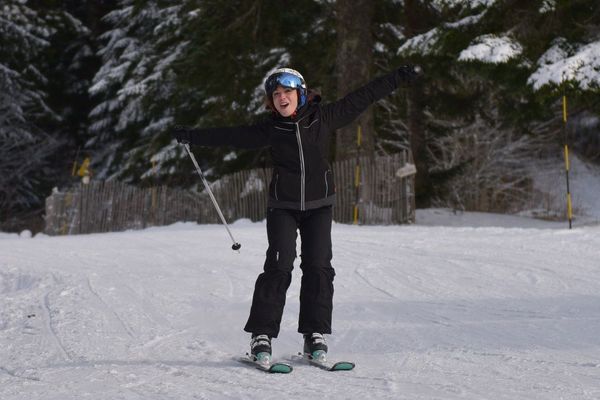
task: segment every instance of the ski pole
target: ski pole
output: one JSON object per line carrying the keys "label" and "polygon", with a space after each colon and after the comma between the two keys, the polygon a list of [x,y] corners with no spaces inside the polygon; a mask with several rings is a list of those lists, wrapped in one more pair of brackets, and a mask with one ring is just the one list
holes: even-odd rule
{"label": "ski pole", "polygon": [[197,171],[200,176],[207,191],[217,211],[219,216],[231,239],[233,243],[232,250],[239,251],[242,245],[235,241],[235,240],[222,213],[220,208],[214,196],[204,175],[201,170],[197,161],[195,157],[191,151],[188,143],[184,143],[185,148],[191,159]]}

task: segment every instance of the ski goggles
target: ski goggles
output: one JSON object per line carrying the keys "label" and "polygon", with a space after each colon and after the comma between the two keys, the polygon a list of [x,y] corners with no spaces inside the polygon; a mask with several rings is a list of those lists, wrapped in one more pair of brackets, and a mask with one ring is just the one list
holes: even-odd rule
{"label": "ski goggles", "polygon": [[268,95],[272,94],[278,86],[295,89],[305,89],[306,87],[304,80],[302,78],[290,73],[286,72],[280,72],[282,73],[277,73],[270,76],[265,83],[265,90]]}

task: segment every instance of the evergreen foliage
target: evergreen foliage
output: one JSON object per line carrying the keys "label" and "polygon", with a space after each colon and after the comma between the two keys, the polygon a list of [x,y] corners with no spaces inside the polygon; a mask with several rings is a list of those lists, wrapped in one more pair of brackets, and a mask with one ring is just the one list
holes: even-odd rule
{"label": "evergreen foliage", "polygon": [[[431,19],[423,22],[423,31],[407,39],[399,48],[400,55],[411,58],[422,64],[427,72],[425,90],[427,137],[429,153],[427,161],[436,190],[431,194],[440,204],[463,208],[501,211],[514,210],[525,197],[527,169],[531,164],[552,153],[560,154],[557,145],[563,142],[560,100],[563,92],[568,93],[575,118],[581,108],[589,111],[598,100],[596,79],[600,77],[597,71],[598,60],[585,54],[580,58],[592,68],[579,67],[572,69],[564,58],[572,57],[576,50],[559,55],[551,48],[566,44],[584,50],[584,43],[597,42],[598,7],[591,1],[560,2],[552,1],[470,1],[462,2],[441,0],[431,3],[424,2],[419,5],[427,9],[421,15],[429,15]],[[565,78],[547,79],[558,74]]]}
{"label": "evergreen foliage", "polygon": [[148,155],[160,148],[161,139],[168,127],[173,125],[173,105],[171,101],[175,79],[171,66],[187,43],[174,40],[180,24],[178,2],[157,1],[137,2],[130,0],[121,0],[115,9],[102,18],[111,27],[99,37],[104,43],[98,53],[102,60],[102,64],[93,79],[89,92],[96,104],[90,113],[89,139],[86,144],[87,148],[93,149],[95,176],[100,179],[118,178],[129,182],[134,177],[150,173],[152,169]]}
{"label": "evergreen foliage", "polygon": [[52,174],[49,162],[55,151],[59,148],[60,140],[44,127],[45,123],[57,121],[60,117],[53,111],[47,101],[48,78],[40,62],[43,53],[49,46],[49,38],[55,31],[51,24],[52,15],[44,15],[28,6],[24,1],[9,0],[0,7],[0,210],[0,220],[7,224],[14,223],[14,218],[17,213],[22,213],[37,205],[44,197]]}
{"label": "evergreen foliage", "polygon": [[[39,210],[52,187],[75,183],[71,175],[71,164],[91,155],[93,179],[117,179],[144,185],[163,183],[187,187],[198,183],[187,156],[168,134],[175,124],[209,126],[250,124],[268,116],[263,104],[262,83],[271,70],[287,64],[303,72],[309,87],[321,91],[325,102],[337,98],[335,0],[299,0],[291,3],[274,0],[142,0],[66,1],[6,0],[0,8],[0,220],[8,230],[6,221],[29,210]],[[526,2],[511,0],[377,0],[371,28],[375,40],[372,74],[376,76],[408,62],[422,65],[426,75],[417,89],[401,90],[375,107],[376,152],[390,153],[413,146],[415,127],[421,127],[426,152],[417,154],[419,167],[427,182],[419,195],[436,203],[469,209],[512,210],[528,190],[527,171],[531,163],[559,156],[562,135],[561,95],[569,96],[570,139],[579,153],[597,161],[600,150],[598,105],[600,78],[600,7],[593,0],[538,0]],[[234,170],[267,166],[268,152],[197,148],[195,152],[211,180]]]}

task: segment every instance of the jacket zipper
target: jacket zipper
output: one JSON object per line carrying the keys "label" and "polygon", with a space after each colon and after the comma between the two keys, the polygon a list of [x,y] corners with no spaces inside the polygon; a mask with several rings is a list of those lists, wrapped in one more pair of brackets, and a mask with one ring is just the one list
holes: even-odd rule
{"label": "jacket zipper", "polygon": [[277,188],[279,175],[278,173],[276,176],[274,191],[275,193],[275,199],[278,200]]}
{"label": "jacket zipper", "polygon": [[300,207],[301,211],[305,211],[305,166],[301,140],[299,122],[296,122],[296,134],[299,150],[300,163],[301,175],[301,190]]}
{"label": "jacket zipper", "polygon": [[329,171],[330,170],[326,170],[324,175],[325,179],[325,185],[326,189],[325,198],[329,197],[328,196],[328,188],[327,175]]}

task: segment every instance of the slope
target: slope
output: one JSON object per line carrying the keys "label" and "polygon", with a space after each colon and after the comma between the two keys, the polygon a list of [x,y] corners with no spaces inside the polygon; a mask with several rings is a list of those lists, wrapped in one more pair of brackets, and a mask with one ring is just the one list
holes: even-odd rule
{"label": "slope", "polygon": [[[247,351],[249,336],[241,330],[247,316],[255,277],[261,270],[266,247],[264,223],[237,222],[231,227],[243,246],[240,254],[231,251],[223,227],[180,224],[143,231],[63,237],[38,236],[30,238],[5,235],[0,242],[0,397],[4,400],[47,399],[304,399],[312,397],[355,399],[595,399],[600,397],[600,270],[598,266],[600,227],[589,226],[568,231],[552,224],[539,228],[506,228],[500,219],[497,226],[473,227],[413,226],[370,227],[334,224],[334,264],[337,273],[333,335],[329,339],[331,357],[353,359],[358,363],[355,372],[332,374],[299,364],[289,376],[268,375],[242,366],[231,358]],[[275,356],[284,357],[300,350],[301,336],[296,333],[300,272],[296,267],[279,338],[274,341]]]}

